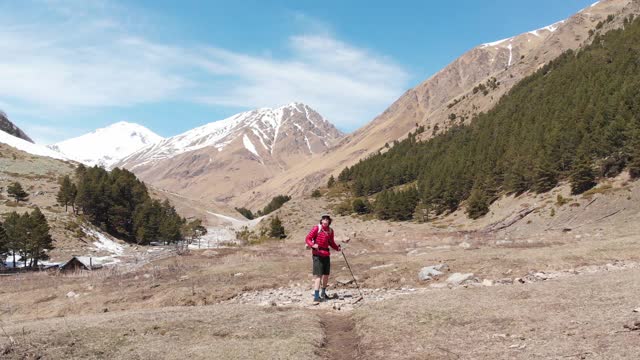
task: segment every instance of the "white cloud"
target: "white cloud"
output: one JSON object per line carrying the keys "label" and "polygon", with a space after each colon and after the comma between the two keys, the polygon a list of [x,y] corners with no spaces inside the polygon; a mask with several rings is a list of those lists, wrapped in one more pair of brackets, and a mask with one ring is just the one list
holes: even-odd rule
{"label": "white cloud", "polygon": [[341,128],[350,130],[364,123],[383,110],[404,91],[408,81],[408,75],[402,67],[385,57],[342,41],[333,36],[317,21],[313,21],[303,14],[295,14],[295,21],[310,21],[317,33],[292,36],[288,39],[286,53],[276,53],[271,49],[265,50],[272,55],[245,54],[209,44],[180,46],[155,40],[142,34],[111,7],[105,2],[90,3],[70,1],[46,1],[45,5],[56,9],[54,20],[41,16],[27,17],[5,12],[0,17],[0,53],[12,55],[0,57],[0,99],[11,106],[28,108],[32,111],[72,113],[87,108],[119,107],[176,100],[214,105],[250,108],[280,105],[294,101],[306,102]]}

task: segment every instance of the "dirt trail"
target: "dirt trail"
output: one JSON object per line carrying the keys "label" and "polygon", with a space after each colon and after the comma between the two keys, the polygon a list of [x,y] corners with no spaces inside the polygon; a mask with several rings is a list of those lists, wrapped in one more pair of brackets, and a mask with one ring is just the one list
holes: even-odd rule
{"label": "dirt trail", "polygon": [[326,359],[336,360],[345,359],[357,359],[359,354],[359,340],[355,328],[355,322],[351,316],[328,313],[323,313],[320,317],[322,326],[325,333],[325,343],[323,347],[323,354]]}

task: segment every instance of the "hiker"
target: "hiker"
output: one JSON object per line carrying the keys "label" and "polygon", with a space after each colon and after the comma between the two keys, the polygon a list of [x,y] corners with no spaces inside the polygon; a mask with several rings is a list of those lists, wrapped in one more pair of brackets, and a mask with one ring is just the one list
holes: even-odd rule
{"label": "hiker", "polygon": [[[326,290],[330,273],[330,247],[337,251],[341,251],[341,246],[336,244],[334,240],[334,230],[330,227],[332,220],[329,214],[322,214],[320,224],[313,227],[305,239],[307,246],[312,249],[312,253],[314,282],[314,304],[319,302],[331,298],[327,295]],[[322,282],[322,290],[320,293],[320,286]]]}

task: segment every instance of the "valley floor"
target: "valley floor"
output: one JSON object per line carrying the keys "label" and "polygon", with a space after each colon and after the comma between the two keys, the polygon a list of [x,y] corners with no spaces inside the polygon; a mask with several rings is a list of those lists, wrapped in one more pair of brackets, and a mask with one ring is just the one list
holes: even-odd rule
{"label": "valley floor", "polygon": [[[630,359],[640,352],[639,333],[634,326],[640,315],[632,310],[639,308],[640,236],[620,234],[614,238],[569,236],[560,232],[550,241],[531,243],[499,245],[485,234],[436,233],[419,240],[409,234],[406,240],[390,238],[381,243],[362,238],[348,246],[346,253],[366,298],[353,306],[359,294],[340,254],[333,255],[332,291],[342,298],[316,306],[311,305],[309,254],[294,240],[250,246],[192,251],[189,255],[160,258],[140,267],[123,267],[69,275],[34,273],[0,278],[0,350],[3,359],[46,358],[106,358],[139,359],[164,358],[292,359],[301,358],[494,359],[534,358],[581,359]],[[422,267],[446,263],[449,270],[433,280],[421,281],[417,275]],[[453,273],[473,274],[464,282],[447,282]]]}

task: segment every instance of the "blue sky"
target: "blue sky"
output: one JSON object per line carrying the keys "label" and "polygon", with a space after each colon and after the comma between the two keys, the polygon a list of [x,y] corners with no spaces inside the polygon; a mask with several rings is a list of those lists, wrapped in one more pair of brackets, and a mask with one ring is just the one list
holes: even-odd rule
{"label": "blue sky", "polygon": [[353,131],[371,120],[408,89],[418,84],[473,47],[552,24],[590,5],[595,0],[479,1],[470,0],[450,1],[203,1],[29,0],[24,1],[0,0],[0,108],[39,143],[53,143],[120,121],[138,122],[163,136],[172,136],[197,126],[257,107],[275,107],[295,101],[307,103],[345,132]]}

